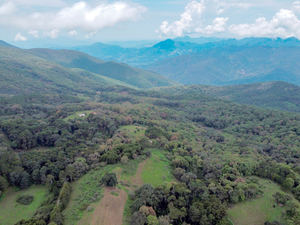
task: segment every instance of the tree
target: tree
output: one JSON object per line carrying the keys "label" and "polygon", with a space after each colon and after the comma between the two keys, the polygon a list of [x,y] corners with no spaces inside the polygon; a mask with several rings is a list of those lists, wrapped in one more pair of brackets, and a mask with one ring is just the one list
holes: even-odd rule
{"label": "tree", "polygon": [[159,225],[159,222],[156,216],[150,215],[147,217],[147,224],[150,225]]}
{"label": "tree", "polygon": [[8,183],[6,179],[2,176],[0,176],[0,191],[5,191],[8,187]]}
{"label": "tree", "polygon": [[115,173],[108,173],[106,174],[105,174],[101,180],[101,183],[109,187],[114,187],[118,184],[117,177]]}

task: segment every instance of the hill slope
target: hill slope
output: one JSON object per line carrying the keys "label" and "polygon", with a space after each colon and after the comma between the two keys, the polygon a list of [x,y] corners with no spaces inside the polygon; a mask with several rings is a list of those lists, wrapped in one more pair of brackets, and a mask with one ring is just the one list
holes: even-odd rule
{"label": "hill slope", "polygon": [[210,95],[233,101],[238,103],[270,108],[289,111],[294,112],[300,112],[300,87],[295,85],[290,84],[285,82],[267,82],[265,83],[259,83],[243,85],[225,86],[221,87],[203,86],[201,88],[204,93]]}
{"label": "hill slope", "polygon": [[17,48],[0,47],[0,94],[26,94],[42,92],[43,93],[62,93],[66,91],[76,93],[100,90],[109,86],[122,85],[126,85],[124,83],[93,73],[79,69],[69,69],[48,61],[36,56],[32,55],[25,51]]}
{"label": "hill slope", "polygon": [[166,78],[156,73],[151,72],[140,69],[134,68],[122,63],[110,62],[106,62],[93,57],[83,53],[77,51],[67,50],[61,50],[39,49],[32,49],[27,51],[30,53],[45,59],[56,63],[61,65],[65,67],[74,68],[79,68],[111,78],[115,79],[140,88],[149,88],[163,86],[168,86],[174,84]]}

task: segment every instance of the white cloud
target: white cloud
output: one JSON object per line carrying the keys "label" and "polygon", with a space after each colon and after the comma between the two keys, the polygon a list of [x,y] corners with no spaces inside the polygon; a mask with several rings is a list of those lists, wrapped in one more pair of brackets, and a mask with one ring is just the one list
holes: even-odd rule
{"label": "white cloud", "polygon": [[295,37],[300,38],[300,21],[293,11],[285,9],[281,9],[280,11],[276,13],[272,19],[268,21],[265,17],[261,17],[256,19],[255,23],[251,24],[243,24],[231,25],[229,28],[230,33],[237,35],[241,37],[279,37],[286,38],[294,36]]}
{"label": "white cloud", "polygon": [[[0,25],[27,31],[36,31],[41,32],[52,38],[56,38],[59,33],[73,31],[75,30],[87,33],[91,33],[96,32],[106,27],[113,26],[121,22],[136,20],[142,13],[146,11],[146,8],[140,5],[129,3],[122,1],[118,1],[110,3],[103,2],[96,5],[91,5],[86,2],[82,1],[59,9],[46,11],[42,10],[38,10],[29,13],[21,7],[15,5],[15,13],[12,12],[5,16],[1,16],[1,7],[0,10]],[[32,0],[28,0],[33,4],[37,4],[42,1]],[[11,0],[21,2],[25,5],[26,0]],[[55,0],[56,4],[53,5],[59,5],[60,1],[59,0]]]}
{"label": "white cloud", "polygon": [[35,30],[31,30],[27,33],[29,34],[35,38],[39,38],[39,31]]}
{"label": "white cloud", "polygon": [[199,2],[200,1],[195,1],[193,0],[187,4],[184,11],[181,15],[179,20],[172,22],[174,23],[170,23],[167,21],[163,21],[160,27],[160,31],[163,35],[170,36],[180,36],[184,35],[185,32],[190,32],[192,28],[194,25],[195,19],[201,16],[204,11],[205,7],[203,1]]}
{"label": "white cloud", "polygon": [[0,6],[0,16],[4,16],[7,15],[14,13],[16,8],[15,9],[15,5],[11,2],[5,2],[4,4]]}
{"label": "white cloud", "polygon": [[253,3],[237,1],[236,0],[232,1],[215,0],[214,3],[216,5],[217,9],[217,14],[219,15],[226,11],[227,11],[232,8],[247,9],[248,9],[254,6],[254,4]]}
{"label": "white cloud", "polygon": [[297,1],[293,2],[293,10],[296,12],[300,13],[300,1]]}
{"label": "white cloud", "polygon": [[25,41],[28,39],[20,33],[17,33],[14,39],[14,40],[18,42],[19,41]]}
{"label": "white cloud", "polygon": [[215,18],[212,25],[210,25],[206,26],[205,31],[206,34],[212,34],[220,32],[224,32],[226,29],[226,24],[229,18],[220,17],[216,17],[218,18]]}
{"label": "white cloud", "polygon": [[57,29],[53,29],[53,30],[46,32],[44,32],[44,35],[51,38],[52,39],[54,39],[58,37],[60,31]]}
{"label": "white cloud", "polygon": [[77,36],[78,34],[78,32],[76,30],[72,30],[67,33],[71,36]]}

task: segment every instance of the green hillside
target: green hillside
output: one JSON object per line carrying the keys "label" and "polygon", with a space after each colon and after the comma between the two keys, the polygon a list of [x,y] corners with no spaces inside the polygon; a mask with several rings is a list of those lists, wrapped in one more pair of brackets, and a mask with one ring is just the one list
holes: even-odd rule
{"label": "green hillside", "polygon": [[259,83],[243,85],[238,85],[217,87],[207,86],[202,86],[201,89],[204,93],[221,98],[243,104],[255,105],[256,106],[276,109],[289,111],[294,112],[300,112],[300,87],[296,85],[291,84],[284,82],[267,82],[265,83]]}
{"label": "green hillside", "polygon": [[121,81],[130,85],[135,86],[141,88],[149,88],[163,86],[169,86],[175,83],[156,73],[150,72],[142,69],[134,68],[122,63],[110,62],[105,62],[96,58],[80,52],[69,50],[61,50],[39,49],[32,49],[27,51],[28,52],[50,61],[54,62],[63,66],[71,68],[79,68],[111,78]]}
{"label": "green hillside", "polygon": [[111,86],[122,85],[127,86],[126,84],[94,73],[79,69],[69,69],[28,53],[29,52],[16,48],[0,47],[0,94],[28,94],[40,92],[47,93],[62,93],[66,91],[73,93],[87,93],[92,90],[96,90],[100,91],[104,88]]}

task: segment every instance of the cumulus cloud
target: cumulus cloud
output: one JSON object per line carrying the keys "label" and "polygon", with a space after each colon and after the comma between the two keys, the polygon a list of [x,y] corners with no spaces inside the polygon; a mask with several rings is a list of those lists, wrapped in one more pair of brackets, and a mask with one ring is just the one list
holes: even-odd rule
{"label": "cumulus cloud", "polygon": [[[56,38],[60,32],[64,32],[79,31],[89,33],[96,32],[106,27],[109,27],[124,21],[131,21],[136,19],[147,9],[140,5],[122,1],[112,2],[103,2],[96,5],[91,5],[84,1],[77,2],[77,3],[60,8],[46,11],[42,10],[41,11],[37,10],[29,13],[25,10],[22,10],[22,4],[27,4],[25,0],[11,0],[9,7],[11,11],[7,10],[8,7],[6,3],[0,7],[0,25],[3,26],[13,27],[21,30],[30,31],[34,30],[43,33],[43,34],[52,38]],[[65,3],[59,0],[55,0],[53,6],[57,6]],[[42,1],[32,0],[28,0],[33,4],[38,4]],[[7,14],[1,17],[1,13],[5,12]],[[15,2],[23,2],[18,6]],[[70,32],[73,36],[75,32]],[[31,35],[36,36],[35,34],[31,33]]]}
{"label": "cumulus cloud", "polygon": [[19,41],[25,41],[28,39],[20,33],[17,33],[14,39],[14,40],[18,42]]}
{"label": "cumulus cloud", "polygon": [[203,1],[199,2],[200,1],[190,1],[186,6],[184,11],[181,15],[179,20],[172,22],[174,23],[170,23],[167,21],[163,21],[160,27],[160,31],[163,35],[170,36],[180,36],[184,35],[185,32],[190,32],[194,25],[195,19],[200,17],[204,11],[205,7]]}
{"label": "cumulus cloud", "polygon": [[210,25],[206,26],[205,31],[204,33],[208,34],[212,34],[220,32],[224,32],[226,29],[226,24],[229,18],[222,17],[218,17],[216,18],[215,18],[212,25]]}
{"label": "cumulus cloud", "polygon": [[[254,23],[228,24],[230,18],[217,16],[218,15],[224,12],[225,9],[232,8],[248,9],[250,7],[257,6],[258,3],[250,3],[233,0],[224,1],[220,0],[216,0],[210,1],[206,0],[198,1],[194,0],[188,3],[183,14],[181,14],[180,19],[172,23],[166,21],[162,22],[159,30],[161,34],[172,37],[177,36],[182,36],[191,33],[201,35],[212,35],[220,33],[237,37],[280,37],[285,38],[292,37],[296,37],[300,39],[300,20],[297,16],[297,13],[300,12],[300,0],[295,1],[288,9],[280,9],[270,20],[265,17],[260,17],[256,19]],[[213,17],[211,14],[213,8],[215,17],[212,22],[204,19]],[[214,7],[212,7],[212,3],[215,3]]]}
{"label": "cumulus cloud", "polygon": [[257,18],[254,24],[243,24],[231,25],[229,28],[229,32],[233,34],[237,35],[241,37],[283,37],[281,38],[295,37],[300,38],[300,21],[293,11],[285,9],[282,9],[278,12],[277,12],[271,20],[268,20],[264,17]]}

